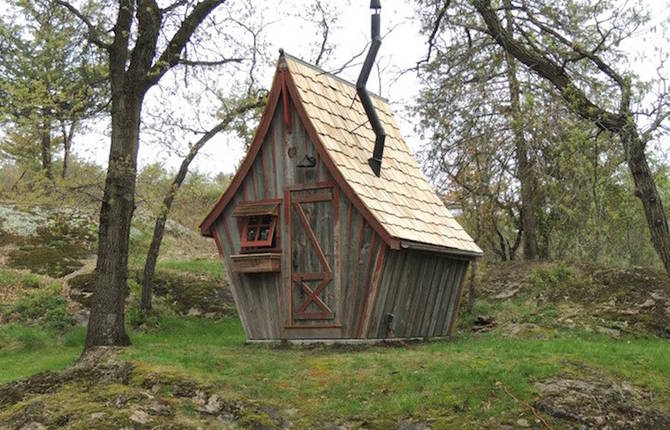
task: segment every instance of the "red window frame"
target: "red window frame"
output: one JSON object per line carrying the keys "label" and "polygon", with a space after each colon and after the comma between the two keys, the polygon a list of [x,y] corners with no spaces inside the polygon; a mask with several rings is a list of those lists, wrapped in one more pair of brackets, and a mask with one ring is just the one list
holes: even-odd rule
{"label": "red window frame", "polygon": [[[275,235],[277,220],[277,216],[271,215],[254,215],[246,217],[242,231],[240,246],[242,250],[246,250],[247,251],[259,248],[271,248]],[[260,233],[263,228],[269,228],[268,236],[264,239],[260,239]],[[252,234],[253,238],[249,239],[251,227],[256,230]]]}

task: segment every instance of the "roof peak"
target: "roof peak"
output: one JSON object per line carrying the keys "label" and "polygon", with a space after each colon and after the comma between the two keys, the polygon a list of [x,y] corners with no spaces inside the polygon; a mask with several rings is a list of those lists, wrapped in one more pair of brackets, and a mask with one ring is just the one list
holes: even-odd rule
{"label": "roof peak", "polygon": [[[280,63],[283,57],[297,62],[318,72],[317,75],[326,75],[343,83],[354,88],[356,87],[356,84],[345,79],[335,74],[325,70],[300,58],[287,53],[280,47],[279,53],[280,53],[279,59]],[[382,101],[386,103],[390,103],[388,99],[381,96],[369,90],[369,94],[373,97]]]}

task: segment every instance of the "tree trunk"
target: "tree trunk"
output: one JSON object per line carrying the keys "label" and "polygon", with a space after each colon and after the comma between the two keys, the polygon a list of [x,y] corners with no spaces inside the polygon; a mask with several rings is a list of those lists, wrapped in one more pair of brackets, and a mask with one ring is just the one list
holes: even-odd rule
{"label": "tree trunk", "polygon": [[69,132],[64,124],[61,125],[62,129],[63,145],[64,146],[63,163],[61,176],[64,180],[67,175],[69,164],[69,160],[71,149],[71,147],[75,125],[74,120],[71,126]]}
{"label": "tree trunk", "polygon": [[172,183],[170,189],[165,197],[155,224],[152,240],[145,263],[144,269],[141,300],[140,306],[142,311],[146,312],[152,309],[152,291],[156,265],[164,233],[166,221],[175,196],[186,176],[190,164],[193,159],[202,145],[198,146],[194,145],[185,159],[183,160],[179,170]]}
{"label": "tree trunk", "polygon": [[125,329],[124,318],[125,299],[127,294],[127,264],[131,222],[135,206],[136,167],[139,142],[140,115],[143,95],[137,95],[124,86],[122,94],[113,90],[112,109],[112,132],[109,162],[100,217],[95,291],[93,297],[85,345],[86,349],[97,346],[123,346],[131,344]]}
{"label": "tree trunk", "polygon": [[41,160],[42,168],[45,173],[46,177],[51,180],[53,179],[52,165],[51,160],[51,141],[50,126],[46,125],[41,133]]}
{"label": "tree trunk", "polygon": [[145,263],[144,269],[141,302],[140,305],[142,311],[147,312],[152,308],[152,291],[156,265],[164,233],[165,226],[169,212],[175,196],[182,184],[188,172],[190,164],[203,146],[217,134],[229,126],[231,122],[239,116],[250,110],[263,106],[264,102],[261,98],[256,100],[250,100],[241,104],[236,108],[232,110],[214,127],[202,136],[196,143],[191,146],[189,152],[183,160],[177,173],[173,180],[169,190],[165,197],[155,224],[152,240]]}
{"label": "tree trunk", "polygon": [[152,240],[145,263],[144,269],[141,300],[140,306],[144,313],[152,309],[152,291],[156,265],[164,233],[167,218],[176,194],[183,182],[188,172],[190,164],[204,144],[212,138],[233,119],[229,117],[207,133],[192,146],[187,156],[183,159],[179,169],[171,184],[171,186],[165,197],[155,224]]}
{"label": "tree trunk", "polygon": [[468,296],[467,309],[469,313],[472,313],[475,297],[475,279],[476,273],[477,261],[472,261],[471,266],[471,270],[470,281],[468,287]]}
{"label": "tree trunk", "polygon": [[[535,201],[536,183],[533,170],[528,155],[528,145],[523,132],[523,117],[520,104],[520,88],[517,76],[516,60],[509,52],[505,51],[507,66],[507,73],[510,98],[511,127],[513,131],[517,164],[517,174],[520,182],[521,202],[521,221],[523,233],[523,255],[525,260],[533,260],[537,258],[538,253],[536,221],[536,205]],[[508,32],[512,30],[513,23],[511,13],[511,5],[509,0],[505,0]]]}
{"label": "tree trunk", "polygon": [[667,272],[670,274],[670,231],[668,227],[667,217],[645,154],[645,144],[640,138],[634,125],[630,124],[621,129],[620,134],[624,147],[627,151],[627,163],[635,184],[635,195],[641,200],[650,233],[652,243]]}

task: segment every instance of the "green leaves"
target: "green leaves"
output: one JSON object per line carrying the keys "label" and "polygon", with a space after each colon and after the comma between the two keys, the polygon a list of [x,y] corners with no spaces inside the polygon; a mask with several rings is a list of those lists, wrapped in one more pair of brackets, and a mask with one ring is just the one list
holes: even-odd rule
{"label": "green leaves", "polygon": [[106,81],[105,57],[99,52],[87,46],[86,34],[67,12],[50,0],[38,1],[10,0],[9,12],[0,18],[0,46],[4,48],[0,61],[0,122],[12,130],[9,135],[0,145],[0,150],[19,160],[30,162],[40,156],[38,136],[48,133],[53,146],[65,144],[61,128],[73,128],[83,121],[101,112],[107,104],[108,92]]}

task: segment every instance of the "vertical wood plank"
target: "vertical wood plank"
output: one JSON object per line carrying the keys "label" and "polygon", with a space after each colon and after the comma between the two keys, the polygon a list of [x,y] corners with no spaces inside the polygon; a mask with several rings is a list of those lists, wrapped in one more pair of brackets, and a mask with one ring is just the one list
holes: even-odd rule
{"label": "vertical wood plank", "polygon": [[384,336],[382,324],[387,298],[392,292],[393,286],[392,282],[395,276],[395,272],[399,266],[398,259],[399,252],[389,250],[386,259],[387,261],[382,272],[380,284],[379,293],[374,307],[370,330],[370,337],[380,338]]}
{"label": "vertical wood plank", "polygon": [[270,196],[274,197],[272,191],[270,184],[270,174],[268,166],[269,161],[266,161],[267,155],[269,151],[268,139],[266,138],[260,152],[261,160],[262,173],[263,193],[263,198],[269,198]]}
{"label": "vertical wood plank", "polygon": [[425,312],[433,278],[436,269],[437,259],[433,254],[421,254],[422,259],[425,263],[424,270],[421,271],[417,277],[418,280],[417,285],[418,290],[413,302],[414,302],[409,319],[411,328],[408,333],[408,336],[417,337],[421,335],[421,328]]}
{"label": "vertical wood plank", "polygon": [[449,261],[443,259],[441,263],[443,270],[442,277],[439,282],[438,291],[431,315],[431,321],[428,336],[432,337],[436,335],[437,323],[440,317],[440,314],[445,296],[448,296],[448,282],[451,275],[452,267],[448,262]]}
{"label": "vertical wood plank", "polygon": [[436,320],[435,336],[442,336],[445,334],[443,330],[446,320],[448,320],[448,313],[450,305],[454,299],[456,287],[454,287],[454,283],[458,276],[459,268],[455,261],[447,260],[450,267],[450,273],[444,286],[445,290],[445,293],[442,299],[442,303],[440,304],[439,313]]}
{"label": "vertical wood plank", "polygon": [[222,259],[229,277],[229,285],[236,307],[240,319],[247,338],[250,338],[250,334],[246,320],[246,314],[244,309],[242,309],[243,304],[239,298],[238,293],[240,282],[237,275],[231,271],[232,265],[230,259],[230,250],[227,244],[222,241],[220,231],[221,227],[221,223],[215,223],[214,228],[212,230],[213,235],[218,247],[221,247]]}
{"label": "vertical wood plank", "polygon": [[406,270],[406,279],[403,283],[403,299],[400,301],[402,305],[397,307],[397,319],[395,331],[396,335],[402,337],[407,337],[411,329],[411,309],[416,305],[415,301],[420,289],[420,285],[416,282],[423,270],[425,270],[425,261],[420,258],[420,254],[416,253],[409,253],[408,256],[411,262],[409,266]]}
{"label": "vertical wood plank", "polygon": [[393,332],[393,336],[402,336],[402,330],[404,327],[405,308],[409,305],[408,300],[408,296],[411,285],[409,281],[410,275],[413,271],[415,267],[414,260],[411,253],[405,251],[404,254],[403,270],[399,273],[398,284],[392,306],[391,311],[394,315],[394,319],[392,324]]}
{"label": "vertical wood plank", "polygon": [[364,249],[365,241],[366,223],[361,219],[360,227],[355,241],[353,247],[350,251],[354,256],[352,267],[353,274],[352,275],[351,288],[352,292],[350,304],[350,314],[348,320],[348,336],[352,337],[355,336],[355,324],[357,320],[357,314],[359,306],[361,292],[359,286],[359,282],[361,271],[361,257],[367,249]]}
{"label": "vertical wood plank", "polygon": [[247,338],[253,339],[254,334],[251,327],[251,323],[249,319],[247,304],[243,292],[245,288],[244,282],[239,275],[231,271],[232,263],[230,256],[234,254],[234,244],[224,216],[217,224],[217,233],[223,240],[221,242],[226,256],[228,273],[231,281],[231,287],[240,319],[244,328]]}
{"label": "vertical wood plank", "polygon": [[377,253],[376,244],[376,234],[371,230],[371,237],[369,241],[367,254],[368,254],[364,261],[365,263],[363,270],[364,275],[361,279],[361,283],[358,303],[360,304],[357,308],[355,336],[359,338],[362,336],[366,310],[370,299],[373,270],[372,271],[373,260]]}
{"label": "vertical wood plank", "polygon": [[364,322],[362,328],[360,337],[370,337],[370,328],[373,311],[374,311],[379,293],[379,289],[383,268],[386,260],[385,259],[388,246],[382,242],[378,251],[373,273],[368,300],[363,313],[363,318]]}
{"label": "vertical wood plank", "polygon": [[437,299],[438,292],[440,291],[442,277],[444,276],[445,266],[441,258],[437,257],[435,263],[435,269],[431,281],[429,292],[422,323],[421,324],[421,336],[428,337],[434,309],[435,309],[435,303]]}
{"label": "vertical wood plank", "polygon": [[344,298],[345,302],[345,306],[343,318],[343,325],[345,336],[352,337],[352,328],[351,319],[353,318],[355,294],[355,276],[357,276],[357,254],[356,235],[364,226],[361,218],[356,212],[350,208],[348,233],[347,240],[347,252],[346,256],[347,262],[347,271],[343,280],[345,284],[345,293]]}

